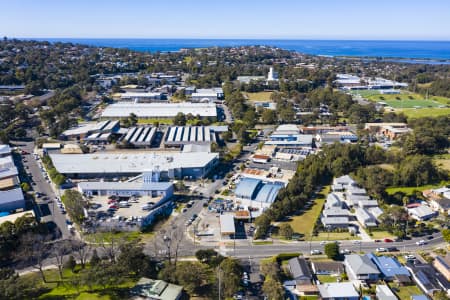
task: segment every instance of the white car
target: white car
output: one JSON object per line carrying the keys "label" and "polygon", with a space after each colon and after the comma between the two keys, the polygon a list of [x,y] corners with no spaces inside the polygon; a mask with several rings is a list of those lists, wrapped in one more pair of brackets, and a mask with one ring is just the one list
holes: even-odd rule
{"label": "white car", "polygon": [[322,241],[321,240],[320,245],[324,245],[328,242],[325,241]]}
{"label": "white car", "polygon": [[319,250],[311,250],[311,255],[319,255],[323,253]]}
{"label": "white car", "polygon": [[425,240],[419,240],[421,241],[417,241],[416,244],[420,246],[423,245],[425,245],[426,244]]}
{"label": "white car", "polygon": [[387,252],[387,249],[382,247],[378,248],[376,248],[376,251],[379,252]]}
{"label": "white car", "polygon": [[361,241],[357,240],[353,241],[353,244],[361,244]]}

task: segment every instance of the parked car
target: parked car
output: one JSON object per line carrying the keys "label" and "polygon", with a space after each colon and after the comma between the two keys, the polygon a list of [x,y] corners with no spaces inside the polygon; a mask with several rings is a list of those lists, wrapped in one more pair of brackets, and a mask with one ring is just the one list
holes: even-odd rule
{"label": "parked car", "polygon": [[419,240],[421,241],[417,241],[416,244],[417,245],[422,246],[420,245],[425,245],[426,243],[426,241],[424,240]]}
{"label": "parked car", "polygon": [[389,243],[394,242],[392,239],[386,238],[385,237],[384,242]]}
{"label": "parked car", "polygon": [[377,250],[375,251],[380,252],[387,252],[388,250],[386,248],[380,247],[375,249]]}
{"label": "parked car", "polygon": [[322,254],[322,251],[315,249],[316,250],[311,250],[311,255],[318,255]]}
{"label": "parked car", "polygon": [[119,206],[115,205],[111,205],[110,204],[109,209],[115,209],[115,210],[119,209]]}

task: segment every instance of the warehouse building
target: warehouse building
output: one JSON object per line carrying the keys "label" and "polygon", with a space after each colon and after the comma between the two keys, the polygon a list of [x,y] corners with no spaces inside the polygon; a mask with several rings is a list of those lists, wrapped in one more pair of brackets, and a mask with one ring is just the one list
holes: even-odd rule
{"label": "warehouse building", "polygon": [[115,119],[126,118],[130,116],[130,114],[134,114],[139,118],[174,118],[178,113],[182,113],[186,115],[191,114],[194,116],[207,117],[217,117],[217,106],[213,103],[117,103],[108,106],[103,112],[101,116],[103,118],[111,118]]}
{"label": "warehouse building", "polygon": [[79,192],[88,196],[109,196],[113,195],[121,197],[140,196],[150,196],[154,198],[161,197],[161,201],[164,201],[172,196],[174,190],[173,183],[169,182],[111,182],[98,181],[94,182],[82,182],[78,183],[78,188]]}
{"label": "warehouse building", "polygon": [[149,170],[159,169],[162,180],[175,178],[179,179],[188,178],[196,179],[205,177],[211,171],[218,161],[218,153],[205,152],[122,152],[120,153],[108,153],[74,154],[69,155],[59,154],[49,154],[55,167],[60,173],[72,178],[99,178],[125,176],[136,176]]}
{"label": "warehouse building", "polygon": [[167,100],[167,95],[163,93],[157,92],[125,92],[127,93],[120,94],[120,100],[123,101],[132,101],[141,103],[154,102],[166,102]]}
{"label": "warehouse building", "polygon": [[203,144],[208,145],[212,142],[217,142],[219,138],[217,134],[228,130],[228,126],[173,126],[168,128],[164,141],[165,147],[180,147],[184,145],[191,144]]}
{"label": "warehouse building", "polygon": [[268,183],[258,179],[250,178],[242,178],[237,185],[235,191],[236,201],[240,203],[241,205],[249,207],[261,208],[262,209],[269,208],[275,200],[280,189],[284,187],[284,183],[272,182]]}
{"label": "warehouse building", "polygon": [[61,138],[65,139],[86,140],[98,138],[102,136],[107,138],[112,133],[116,133],[120,128],[119,121],[113,121],[107,120],[102,122],[92,123],[87,123],[77,126],[79,127],[69,129],[65,131],[61,134]]}
{"label": "warehouse building", "polygon": [[11,153],[11,149],[9,145],[4,144],[0,144],[0,158],[3,157],[9,156]]}
{"label": "warehouse building", "polygon": [[191,101],[194,102],[216,102],[220,100],[221,102],[224,98],[224,93],[222,88],[212,88],[210,89],[197,89],[196,92],[193,92],[191,97]]}
{"label": "warehouse building", "polygon": [[21,188],[16,188],[14,189],[7,190],[3,191],[0,191],[0,212],[9,212],[25,208],[25,201]]}
{"label": "warehouse building", "polygon": [[154,141],[156,134],[156,127],[146,126],[141,126],[137,127],[132,127],[130,128],[122,141],[124,141],[137,147],[150,147],[151,143]]}

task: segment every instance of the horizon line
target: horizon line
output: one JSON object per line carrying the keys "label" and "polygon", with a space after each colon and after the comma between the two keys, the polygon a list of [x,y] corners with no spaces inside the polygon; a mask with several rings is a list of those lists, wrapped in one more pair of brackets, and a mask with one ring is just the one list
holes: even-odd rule
{"label": "horizon line", "polygon": [[75,39],[98,40],[112,40],[116,39],[125,40],[134,40],[138,39],[145,40],[214,40],[277,40],[294,41],[298,40],[307,41],[377,41],[418,42],[450,42],[450,38],[444,39],[426,39],[392,38],[383,39],[371,38],[318,38],[284,37],[214,37],[60,37],[16,37],[10,37],[6,35],[4,36],[8,39],[22,39],[31,40],[36,39],[40,40],[51,39]]}

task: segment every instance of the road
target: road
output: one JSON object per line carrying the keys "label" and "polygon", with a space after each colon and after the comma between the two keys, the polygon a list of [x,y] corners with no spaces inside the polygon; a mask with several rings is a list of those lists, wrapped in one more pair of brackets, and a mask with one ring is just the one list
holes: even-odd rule
{"label": "road", "polygon": [[48,197],[49,201],[37,200],[35,212],[39,218],[46,217],[53,221],[58,227],[62,235],[62,238],[67,238],[72,236],[67,228],[66,221],[66,216],[61,213],[54,200],[56,196],[55,192],[50,183],[45,180],[43,173],[33,155],[34,147],[34,142],[16,142],[15,144],[25,151],[31,154],[22,155],[23,159],[22,162],[27,173],[31,174],[33,182],[36,184],[31,186],[34,191],[41,193]]}

